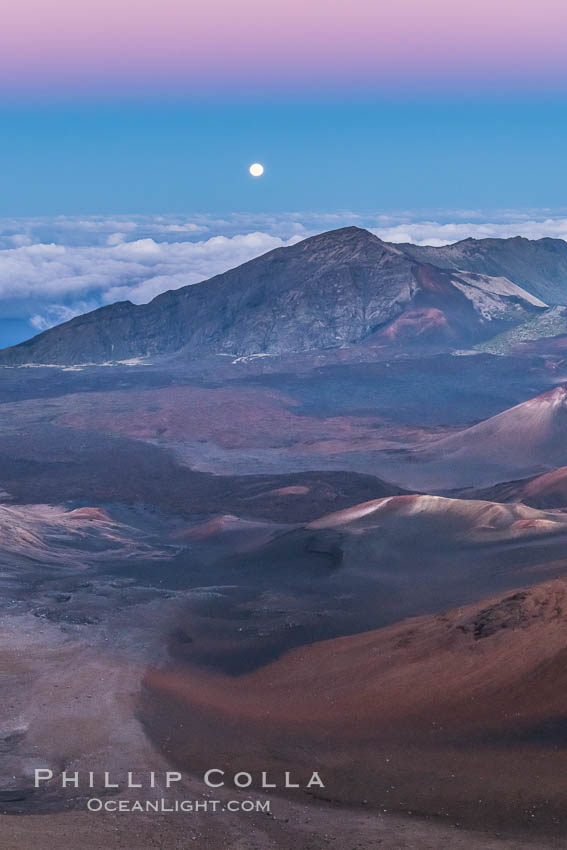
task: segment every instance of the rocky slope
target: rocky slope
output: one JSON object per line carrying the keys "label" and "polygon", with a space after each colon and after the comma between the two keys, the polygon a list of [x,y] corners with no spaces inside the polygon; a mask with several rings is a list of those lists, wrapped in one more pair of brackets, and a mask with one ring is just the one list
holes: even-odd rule
{"label": "rocky slope", "polygon": [[562,352],[566,348],[565,335],[567,328],[567,308],[560,306],[556,306],[531,317],[523,324],[510,328],[491,339],[478,345],[477,349],[484,352],[499,355],[517,352],[531,352],[535,353]]}
{"label": "rocky slope", "polygon": [[177,354],[192,359],[214,354],[246,355],[277,354],[338,347],[373,339],[383,345],[417,344],[456,347],[469,346],[544,311],[547,303],[499,274],[492,278],[481,272],[443,270],[413,257],[406,251],[382,241],[364,229],[350,227],[312,237],[291,247],[277,249],[205,282],[162,294],[145,306],[122,301],[76,318],[0,353],[0,363],[7,365],[30,363],[67,364],[92,363]]}
{"label": "rocky slope", "polygon": [[343,533],[359,536],[364,534],[406,543],[411,539],[420,541],[421,546],[440,545],[495,543],[543,535],[563,534],[567,533],[567,518],[562,515],[544,513],[522,504],[500,504],[487,501],[452,499],[436,496],[411,494],[377,499],[329,514],[308,524],[307,528],[315,531],[334,529]]}
{"label": "rocky slope", "polygon": [[[567,414],[567,388],[559,386],[465,429],[416,449],[410,455],[411,463],[395,472],[388,470],[391,479],[400,482],[409,489],[442,490],[457,488],[485,488],[505,482],[515,481],[544,473],[567,462],[567,447],[565,426]],[[478,493],[490,492],[477,490]]]}
{"label": "rocky slope", "polygon": [[[561,777],[567,704],[565,663],[567,595],[565,578],[495,596],[447,612],[415,618],[383,628],[297,648],[262,668],[242,676],[225,676],[196,667],[176,666],[147,672],[143,717],[153,739],[185,769],[195,769],[212,757],[232,774],[244,756],[248,769],[276,771],[282,763],[293,763],[296,774],[307,775],[315,763],[328,787],[308,792],[338,802],[379,808],[381,812],[400,811],[445,818],[451,823],[500,828],[504,822],[516,830],[528,824],[530,831],[559,829],[567,797],[567,785]],[[189,723],[194,734],[184,732]]]}
{"label": "rocky slope", "polygon": [[523,453],[526,462],[554,464],[565,456],[565,421],[567,414],[567,390],[563,385],[551,390],[458,433],[437,442],[431,448],[432,453],[441,453],[446,455],[470,456],[478,454],[479,458],[491,457],[502,462],[506,459],[518,465]]}
{"label": "rocky slope", "polygon": [[466,494],[467,496],[501,502],[522,502],[533,507],[541,509],[564,509],[567,505],[567,467],[563,466],[535,477],[502,483],[484,490],[472,491]]}
{"label": "rocky slope", "polygon": [[551,305],[565,305],[567,301],[567,243],[562,239],[545,238],[537,240],[515,237],[507,239],[468,239],[444,247],[418,246],[407,244],[398,246],[408,255],[420,262],[426,262],[441,268],[459,269],[492,276],[504,276],[540,299]]}

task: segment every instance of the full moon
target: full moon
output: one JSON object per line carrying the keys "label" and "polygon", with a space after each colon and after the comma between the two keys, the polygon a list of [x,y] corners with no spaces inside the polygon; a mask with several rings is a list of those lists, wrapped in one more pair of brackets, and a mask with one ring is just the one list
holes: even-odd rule
{"label": "full moon", "polygon": [[264,168],[262,164],[256,162],[250,165],[249,170],[250,174],[255,177],[259,177],[263,175],[264,171]]}

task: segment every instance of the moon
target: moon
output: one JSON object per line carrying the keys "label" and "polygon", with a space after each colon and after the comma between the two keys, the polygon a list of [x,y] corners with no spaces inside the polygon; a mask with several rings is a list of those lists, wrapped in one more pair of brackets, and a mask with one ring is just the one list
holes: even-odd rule
{"label": "moon", "polygon": [[264,172],[264,168],[262,164],[255,162],[250,165],[249,169],[249,173],[254,177],[258,177],[262,176]]}

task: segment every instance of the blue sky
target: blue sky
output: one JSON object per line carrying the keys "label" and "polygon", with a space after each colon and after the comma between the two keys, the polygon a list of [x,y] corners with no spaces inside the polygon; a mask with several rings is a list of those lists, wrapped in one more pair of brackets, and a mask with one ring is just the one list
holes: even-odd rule
{"label": "blue sky", "polygon": [[[560,97],[484,97],[421,97],[324,99],[316,98],[271,101],[255,98],[205,101],[97,103],[3,104],[0,108],[0,216],[185,213],[200,212],[277,212],[295,210],[390,210],[425,208],[523,208],[563,206],[567,193],[565,159],[567,112]],[[266,164],[265,176],[257,181],[249,177],[246,166],[256,159]]]}

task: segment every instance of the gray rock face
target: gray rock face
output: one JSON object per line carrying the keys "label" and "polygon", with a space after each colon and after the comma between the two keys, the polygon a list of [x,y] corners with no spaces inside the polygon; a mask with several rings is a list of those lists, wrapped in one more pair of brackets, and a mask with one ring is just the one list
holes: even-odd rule
{"label": "gray rock face", "polygon": [[66,365],[103,362],[172,354],[195,358],[217,353],[236,355],[277,354],[338,347],[374,339],[383,344],[434,344],[469,345],[526,320],[547,306],[509,280],[494,280],[482,274],[447,271],[415,259],[409,250],[383,242],[366,230],[350,227],[315,236],[291,247],[277,249],[205,282],[162,294],[145,306],[121,302],[88,313],[47,331],[22,344],[0,351],[1,364],[45,363]]}
{"label": "gray rock face", "polygon": [[567,305],[567,243],[562,239],[543,238],[538,240],[531,240],[520,237],[505,239],[467,239],[448,246],[440,247],[418,246],[406,244],[397,246],[408,255],[420,262],[430,263],[439,267],[466,270],[492,276],[504,276],[540,299],[550,305]]}

